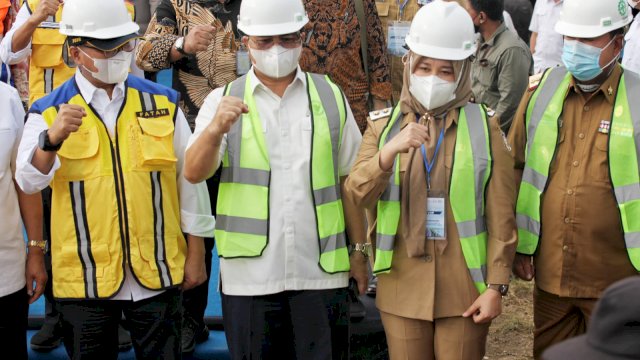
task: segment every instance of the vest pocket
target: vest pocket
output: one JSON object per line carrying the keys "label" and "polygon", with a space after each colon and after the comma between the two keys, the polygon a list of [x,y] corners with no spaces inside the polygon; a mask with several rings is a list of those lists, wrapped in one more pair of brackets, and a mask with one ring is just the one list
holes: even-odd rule
{"label": "vest pocket", "polygon": [[142,166],[160,167],[173,166],[177,161],[173,145],[173,141],[174,125],[172,119],[168,117],[152,118],[148,118],[138,117],[138,121],[141,130],[140,141],[139,143]]}
{"label": "vest pocket", "polygon": [[57,29],[49,29],[37,28],[34,32],[32,38],[32,51],[31,60],[36,67],[43,68],[53,68],[63,63],[62,54],[62,47],[65,41],[66,37],[60,33]]}
{"label": "vest pocket", "polygon": [[63,177],[67,180],[84,180],[91,177],[90,175],[97,170],[94,160],[89,160],[98,154],[99,146],[99,138],[96,126],[85,128],[81,127],[77,132],[71,134],[64,142],[57,154],[62,158],[61,161],[62,165],[57,174]]}
{"label": "vest pocket", "polygon": [[[136,264],[135,256],[142,260],[139,265],[134,265],[137,277],[142,281],[145,286],[152,288],[162,288],[174,285],[172,282],[172,275],[171,270],[179,265],[173,262],[178,254],[178,247],[174,240],[178,237],[174,235],[165,235],[164,237],[148,236],[143,236],[138,238],[138,247],[137,256],[132,250],[132,262]],[[184,266],[184,263],[179,266]]]}

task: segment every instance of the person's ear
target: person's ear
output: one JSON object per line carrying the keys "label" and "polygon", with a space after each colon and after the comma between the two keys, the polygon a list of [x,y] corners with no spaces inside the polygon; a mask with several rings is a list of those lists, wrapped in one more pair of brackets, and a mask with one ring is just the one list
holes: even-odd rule
{"label": "person's ear", "polygon": [[241,40],[242,44],[246,47],[248,47],[248,45],[249,37],[245,35],[246,36],[242,36]]}

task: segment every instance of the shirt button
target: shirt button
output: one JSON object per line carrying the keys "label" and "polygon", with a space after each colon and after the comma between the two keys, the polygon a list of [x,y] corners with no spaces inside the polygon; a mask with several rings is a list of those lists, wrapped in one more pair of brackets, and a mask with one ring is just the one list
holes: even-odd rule
{"label": "shirt button", "polygon": [[564,250],[562,251],[567,251],[569,247],[566,245],[564,245],[562,249]]}
{"label": "shirt button", "polygon": [[575,161],[571,164],[575,167],[577,167],[579,164],[579,162],[577,161]]}
{"label": "shirt button", "polygon": [[587,105],[583,107],[584,111],[589,111],[590,110],[590,106]]}
{"label": "shirt button", "polygon": [[288,163],[285,163],[283,166],[285,170],[289,170],[291,167],[292,166]]}
{"label": "shirt button", "polygon": [[426,263],[427,262],[431,262],[432,260],[432,256],[430,255],[426,255],[424,259]]}
{"label": "shirt button", "polygon": [[581,133],[578,135],[579,139],[584,139],[585,138],[585,134],[583,133]]}
{"label": "shirt button", "polygon": [[570,218],[565,218],[564,221],[567,225],[568,224],[571,222]]}
{"label": "shirt button", "polygon": [[568,195],[573,195],[573,193],[574,193],[572,189],[569,189],[567,192]]}

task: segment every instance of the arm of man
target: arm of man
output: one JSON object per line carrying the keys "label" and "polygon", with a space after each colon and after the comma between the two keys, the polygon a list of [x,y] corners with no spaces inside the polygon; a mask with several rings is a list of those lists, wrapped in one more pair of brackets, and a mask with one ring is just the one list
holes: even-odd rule
{"label": "arm of man", "polygon": [[213,175],[220,165],[226,146],[226,135],[234,123],[239,120],[242,114],[248,112],[248,107],[241,99],[229,96],[223,96],[224,87],[213,91],[206,99],[196,119],[196,128],[187,148],[185,162],[185,178],[194,184],[205,180]]}
{"label": "arm of man", "polygon": [[[345,97],[344,101],[347,105],[346,119],[342,134],[342,140],[338,156],[339,160],[338,166],[341,183],[342,202],[343,206],[345,220],[346,232],[351,245],[366,243],[366,223],[363,208],[358,206],[351,193],[346,191],[345,184],[348,175],[356,159],[358,151],[360,147],[362,139],[360,132],[351,110]],[[350,257],[350,277],[354,278],[358,286],[359,293],[364,294],[368,285],[368,278],[367,259],[362,252],[357,251],[353,251]]]}
{"label": "arm of man", "polygon": [[538,32],[531,32],[530,41],[530,50],[533,55],[534,55],[536,46]]}
{"label": "arm of man", "polygon": [[12,51],[13,47],[13,43],[12,38],[16,31],[22,27],[29,19],[31,15],[26,3],[20,9],[12,26],[4,36],[0,44],[0,61],[6,64],[11,64],[11,65],[19,63],[27,58],[31,52],[30,42],[19,51]]}
{"label": "arm of man", "polygon": [[498,80],[498,88],[500,95],[500,99],[495,110],[497,115],[501,121],[501,127],[506,133],[511,125],[512,120],[521,98],[527,88],[532,59],[528,50],[520,47],[511,47],[505,51],[499,60],[498,68],[499,73]]}
{"label": "arm of man", "polygon": [[171,67],[172,64],[183,58],[188,54],[192,55],[199,51],[205,51],[213,39],[214,35],[215,27],[208,25],[198,25],[188,29],[188,34],[184,37],[183,48],[183,52],[179,51],[176,45],[176,41],[180,38],[176,10],[170,0],[162,0],[151,20],[147,29],[144,39],[138,44],[136,52],[136,65],[140,68],[146,71],[154,72]]}
{"label": "arm of man", "polygon": [[184,177],[183,170],[186,149],[191,133],[188,123],[182,111],[178,110],[175,126],[174,139],[174,149],[177,160],[177,178],[180,206],[181,229],[187,236],[188,251],[184,269],[184,278],[182,286],[185,291],[204,283],[207,279],[204,257],[205,253],[204,237],[213,237],[215,225],[215,220],[211,214],[211,206],[208,191],[205,183],[190,184]]}

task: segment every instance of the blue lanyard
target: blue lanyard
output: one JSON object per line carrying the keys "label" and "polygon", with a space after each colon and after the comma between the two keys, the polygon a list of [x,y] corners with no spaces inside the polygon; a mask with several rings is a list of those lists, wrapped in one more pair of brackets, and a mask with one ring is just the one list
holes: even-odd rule
{"label": "blue lanyard", "polygon": [[430,182],[431,178],[430,174],[435,163],[437,159],[437,155],[442,142],[444,137],[444,126],[440,132],[432,160],[428,162],[426,151],[424,144],[421,145],[421,150],[426,171],[427,175],[427,189],[430,190]]}
{"label": "blue lanyard", "polygon": [[404,1],[401,6],[400,1],[401,0],[396,0],[396,4],[398,5],[399,9],[398,15],[398,19],[396,20],[400,21],[402,20],[404,12],[404,9],[409,1],[410,0],[404,0]]}

